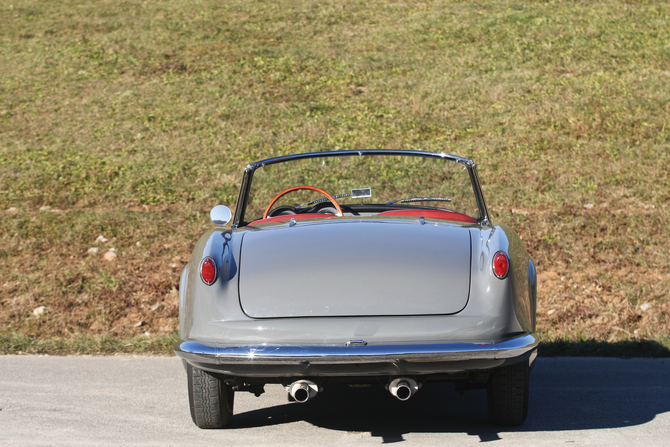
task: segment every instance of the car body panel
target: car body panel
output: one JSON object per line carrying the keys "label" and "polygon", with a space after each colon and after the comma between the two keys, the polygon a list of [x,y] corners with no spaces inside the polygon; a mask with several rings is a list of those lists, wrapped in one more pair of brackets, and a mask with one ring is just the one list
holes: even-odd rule
{"label": "car body panel", "polygon": [[293,225],[279,225],[267,226],[261,231],[247,232],[244,238],[240,260],[239,296],[243,311],[252,318],[454,314],[463,309],[468,301],[470,282],[470,232],[464,226],[442,223],[421,224],[417,218],[393,220],[352,218],[334,223],[327,221],[300,222]]}
{"label": "car body panel", "polygon": [[[235,259],[239,259],[245,233],[261,231],[247,227],[234,230],[218,228],[207,232],[196,245],[185,272],[189,280],[179,288],[184,292],[180,304],[180,327],[183,340],[221,346],[314,344],[343,345],[352,339],[362,338],[369,344],[429,342],[439,343],[448,341],[490,343],[521,333],[534,333],[535,283],[531,281],[530,260],[517,236],[504,226],[468,227],[472,244],[470,291],[470,299],[467,306],[455,315],[324,317],[278,318],[254,319],[243,312],[239,300],[239,266]],[[201,259],[205,256],[221,259],[227,245],[233,254],[229,278],[207,286],[199,280],[198,267]],[[509,250],[511,245],[514,249],[509,278],[503,282],[496,278],[490,268],[492,257],[499,250]]]}

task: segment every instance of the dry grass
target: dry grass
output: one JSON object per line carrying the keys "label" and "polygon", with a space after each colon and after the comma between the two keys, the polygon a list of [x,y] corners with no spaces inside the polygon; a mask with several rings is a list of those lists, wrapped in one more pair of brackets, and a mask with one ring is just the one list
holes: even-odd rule
{"label": "dry grass", "polygon": [[[233,204],[241,168],[251,160],[290,152],[377,147],[437,150],[465,156],[478,161],[488,203],[495,216],[520,231],[539,269],[539,327],[545,340],[590,340],[606,343],[651,341],[669,347],[670,229],[668,165],[670,154],[670,9],[666,1],[495,1],[482,3],[452,1],[366,2],[295,1],[265,2],[95,1],[43,2],[19,0],[0,5],[0,306],[4,353],[53,339],[74,340],[113,336],[125,339],[143,335],[172,337],[177,327],[175,290],[181,268],[198,235],[208,226],[207,211],[217,203]],[[113,246],[118,258],[108,263],[102,255]],[[47,307],[41,316],[32,315],[39,306]],[[109,241],[95,243],[99,234]]]}

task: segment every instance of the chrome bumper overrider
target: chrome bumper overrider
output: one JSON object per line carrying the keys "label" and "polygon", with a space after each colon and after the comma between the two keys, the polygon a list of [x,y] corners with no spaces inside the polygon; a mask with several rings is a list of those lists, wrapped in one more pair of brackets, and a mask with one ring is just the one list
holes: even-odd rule
{"label": "chrome bumper overrider", "polygon": [[401,372],[430,373],[492,368],[509,362],[525,360],[535,353],[539,341],[533,334],[528,334],[496,343],[464,343],[356,346],[251,346],[231,347],[213,346],[187,341],[178,342],[175,346],[177,356],[198,367],[227,374],[260,376],[281,375],[321,375],[380,374]]}

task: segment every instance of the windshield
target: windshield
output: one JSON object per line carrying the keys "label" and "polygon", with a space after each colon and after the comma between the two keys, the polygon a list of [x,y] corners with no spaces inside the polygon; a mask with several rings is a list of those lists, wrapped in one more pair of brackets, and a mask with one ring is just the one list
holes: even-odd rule
{"label": "windshield", "polygon": [[346,155],[293,159],[258,167],[254,173],[243,219],[246,223],[269,217],[299,214],[340,214],[335,205],[320,191],[309,189],[293,190],[278,198],[283,191],[299,186],[309,186],[329,193],[340,206],[342,216],[374,215],[391,210],[444,210],[456,212],[475,220],[481,218],[468,169],[465,165],[448,159],[419,156],[352,154]]}

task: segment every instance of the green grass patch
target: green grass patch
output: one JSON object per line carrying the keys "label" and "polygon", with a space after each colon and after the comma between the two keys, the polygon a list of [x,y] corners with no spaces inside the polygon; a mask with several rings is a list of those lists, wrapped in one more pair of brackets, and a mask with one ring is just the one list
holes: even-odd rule
{"label": "green grass patch", "polygon": [[174,355],[173,346],[179,340],[179,334],[151,336],[117,337],[107,336],[77,335],[65,338],[56,337],[48,338],[36,338],[17,333],[0,335],[0,355],[17,354],[79,355],[108,355],[117,353],[130,354],[165,355]]}

